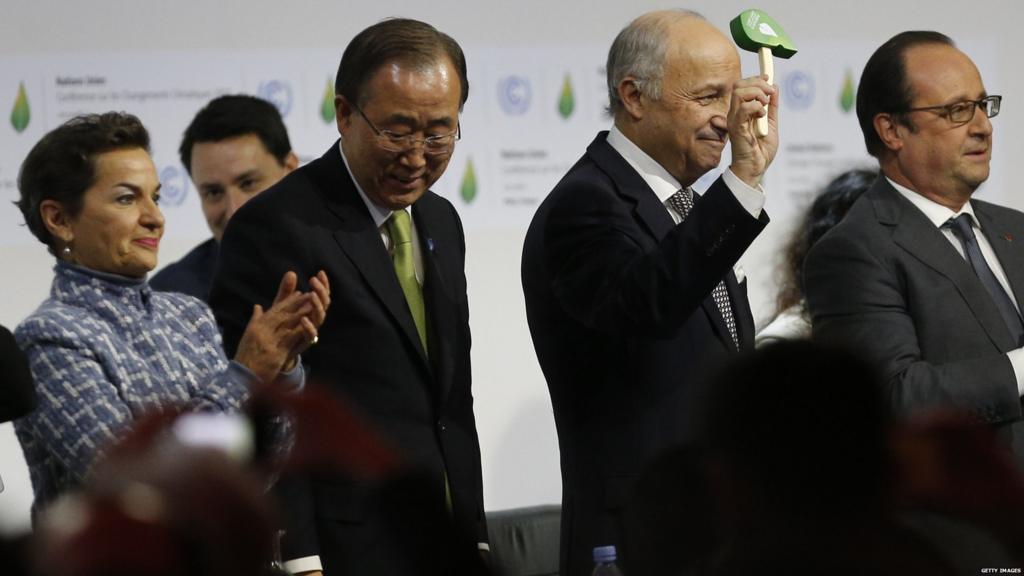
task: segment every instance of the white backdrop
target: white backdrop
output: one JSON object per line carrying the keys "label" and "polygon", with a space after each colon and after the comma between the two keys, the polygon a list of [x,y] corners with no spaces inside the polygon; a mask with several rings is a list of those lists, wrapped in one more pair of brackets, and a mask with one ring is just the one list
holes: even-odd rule
{"label": "white backdrop", "polygon": [[[603,66],[608,44],[623,25],[642,11],[676,5],[652,1],[598,5],[580,0],[459,3],[443,0],[427,4],[381,0],[366,6],[340,2],[198,1],[101,0],[85,3],[44,0],[5,0],[0,31],[0,264],[6,279],[0,297],[0,323],[12,328],[45,297],[51,277],[52,260],[24,228],[9,201],[17,198],[15,179],[22,157],[40,136],[69,115],[84,110],[123,109],[138,114],[154,134],[154,154],[166,191],[167,234],[161,250],[161,263],[171,262],[207,236],[195,193],[174,155],[182,129],[203,102],[220,93],[241,91],[262,94],[282,107],[297,152],[305,161],[322,153],[337,135],[319,110],[344,46],[354,33],[385,16],[401,15],[423,19],[454,36],[465,47],[470,70],[470,96],[463,119],[464,137],[448,170],[435,189],[455,202],[466,222],[476,410],[483,457],[486,502],[488,510],[559,501],[558,450],[550,405],[528,334],[518,275],[522,238],[535,206],[607,121],[604,117]],[[1004,95],[1004,110],[997,120],[993,176],[981,192],[989,200],[1024,208],[1004,186],[1003,167],[1023,152],[1024,117],[1019,113],[1024,81],[1012,66],[1017,49],[1014,22],[1024,16],[1024,5],[1008,0],[902,2],[863,0],[856,2],[765,0],[760,3],[786,30],[801,50],[791,61],[776,61],[778,81],[783,88],[782,147],[766,182],[772,223],[743,258],[758,321],[771,316],[778,248],[800,207],[833,174],[848,167],[869,165],[853,114],[844,106],[868,56],[883,40],[904,29],[935,29],[950,34],[978,63],[990,93]],[[0,531],[27,527],[31,491],[21,454],[9,425],[0,426],[0,470],[8,489],[0,495]],[[700,11],[720,27],[749,5],[731,0],[682,5]],[[29,108],[28,126],[13,121],[19,87],[24,86]],[[756,59],[745,56],[744,70],[752,74]]]}

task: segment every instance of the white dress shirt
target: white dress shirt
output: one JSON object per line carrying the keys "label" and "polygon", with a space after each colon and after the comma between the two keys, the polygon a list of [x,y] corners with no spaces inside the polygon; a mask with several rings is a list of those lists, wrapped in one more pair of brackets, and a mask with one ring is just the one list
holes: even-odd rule
{"label": "white dress shirt", "polygon": [[[1020,313],[1019,308],[1004,270],[991,245],[983,233],[980,223],[974,213],[972,205],[968,202],[957,212],[907,188],[887,178],[888,182],[902,195],[924,214],[931,223],[935,225],[962,257],[966,259],[963,244],[949,226],[944,226],[948,220],[963,214],[968,214],[982,255],[998,281]],[[1007,353],[1017,381],[1018,394],[1024,396],[1024,348],[1020,348]]]}

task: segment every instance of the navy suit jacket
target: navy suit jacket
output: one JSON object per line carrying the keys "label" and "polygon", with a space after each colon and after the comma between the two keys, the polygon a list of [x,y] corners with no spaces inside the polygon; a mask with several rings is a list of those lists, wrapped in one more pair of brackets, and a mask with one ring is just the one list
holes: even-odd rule
{"label": "navy suit jacket", "polygon": [[724,278],[730,295],[742,348],[753,347],[753,320],[745,292],[731,269],[768,221],[767,216],[751,217],[719,178],[679,226],[638,173],[608,143],[602,132],[540,206],[527,233],[522,262],[522,280],[531,335],[551,395],[559,440],[563,488],[562,545],[562,574],[575,576],[589,573],[593,546],[619,544],[618,515],[642,469],[658,454],[692,437],[692,424],[686,416],[698,381],[720,360],[737,349],[710,293]]}
{"label": "navy suit jacket", "polygon": [[193,249],[181,259],[166,266],[149,280],[150,286],[155,290],[188,294],[204,301],[208,301],[218,256],[218,244],[215,239],[210,238]]}
{"label": "navy suit jacket", "polygon": [[[332,290],[332,304],[315,345],[302,355],[312,381],[325,382],[363,415],[399,450],[404,463],[418,472],[439,510],[444,510],[446,478],[450,488],[454,520],[475,555],[476,542],[486,542],[479,447],[470,388],[470,337],[464,263],[464,237],[460,219],[450,202],[428,191],[411,207],[423,251],[424,291],[428,328],[429,356],[425,353],[390,258],[379,232],[345,167],[336,143],[321,157],[295,171],[241,208],[231,220],[222,243],[211,303],[222,329],[228,353],[232,355],[255,304],[270,305],[282,275],[290,269],[306,280],[322,269],[327,272]],[[405,545],[438,528],[401,526],[380,519],[381,504],[371,501],[374,487],[351,477],[318,478],[293,491],[285,507],[292,518],[282,549],[285,560],[320,554],[326,574],[372,574],[411,573],[400,565],[410,552]]]}

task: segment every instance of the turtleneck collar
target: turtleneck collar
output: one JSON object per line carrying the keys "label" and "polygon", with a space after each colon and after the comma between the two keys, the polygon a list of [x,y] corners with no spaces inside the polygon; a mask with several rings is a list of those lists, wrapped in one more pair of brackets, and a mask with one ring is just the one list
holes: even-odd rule
{"label": "turtleneck collar", "polygon": [[140,287],[146,283],[146,278],[135,278],[104,272],[99,271],[62,260],[58,260],[54,270],[59,274],[64,270],[68,273],[78,273],[91,278],[96,278],[102,281],[125,287]]}
{"label": "turtleneck collar", "polygon": [[51,294],[55,299],[95,307],[99,300],[116,300],[123,306],[137,308],[139,312],[148,311],[152,291],[145,278],[133,278],[99,271],[63,261],[59,259],[54,269],[55,277]]}

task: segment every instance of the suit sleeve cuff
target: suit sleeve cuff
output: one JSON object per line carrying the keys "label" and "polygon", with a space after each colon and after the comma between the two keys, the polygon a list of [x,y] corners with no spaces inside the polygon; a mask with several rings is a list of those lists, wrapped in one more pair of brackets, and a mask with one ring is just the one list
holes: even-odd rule
{"label": "suit sleeve cuff", "polygon": [[759,218],[763,209],[766,199],[765,194],[761,188],[760,185],[756,188],[751,187],[736,176],[728,167],[722,174],[723,181],[743,208],[755,218]]}
{"label": "suit sleeve cuff", "polygon": [[[278,381],[285,390],[294,391],[298,391],[303,389],[305,384],[305,372],[300,358],[296,360],[296,365],[289,371],[280,373],[278,377]],[[251,389],[257,387],[261,382],[259,378],[250,370],[244,365],[232,359],[229,363],[229,372],[235,381],[243,383]]]}
{"label": "suit sleeve cuff", "polygon": [[260,384],[260,379],[244,365],[233,359],[229,361],[228,371],[234,381],[239,382],[245,385],[250,389],[254,388]]}
{"label": "suit sleeve cuff", "polygon": [[305,384],[305,373],[303,364],[300,357],[296,359],[296,365],[289,371],[280,373],[278,379],[279,383],[287,390],[294,391],[298,391],[303,389]]}
{"label": "suit sleeve cuff", "polygon": [[318,555],[314,555],[286,561],[283,563],[283,567],[291,574],[298,574],[303,572],[316,571],[322,571],[322,564]]}
{"label": "suit sleeve cuff", "polygon": [[1008,352],[1007,355],[1010,361],[1016,381],[1018,393],[1018,396],[1024,397],[1024,348],[1019,348]]}

